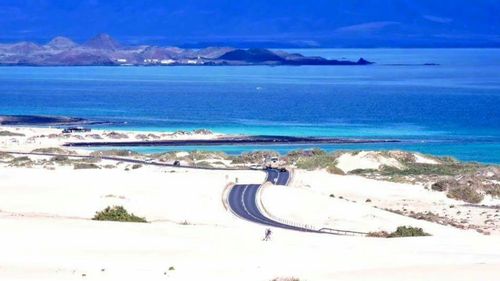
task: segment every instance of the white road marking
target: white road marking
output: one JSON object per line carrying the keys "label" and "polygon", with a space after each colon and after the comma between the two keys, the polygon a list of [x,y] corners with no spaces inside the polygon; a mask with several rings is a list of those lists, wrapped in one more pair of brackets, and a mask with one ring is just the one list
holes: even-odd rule
{"label": "white road marking", "polygon": [[254,215],[249,212],[244,201],[245,195],[246,192],[249,186],[247,185],[245,185],[245,186],[242,193],[241,199],[242,205],[246,213],[250,216],[256,220],[261,222],[265,224],[269,224],[269,222],[267,222],[259,218],[254,216]]}

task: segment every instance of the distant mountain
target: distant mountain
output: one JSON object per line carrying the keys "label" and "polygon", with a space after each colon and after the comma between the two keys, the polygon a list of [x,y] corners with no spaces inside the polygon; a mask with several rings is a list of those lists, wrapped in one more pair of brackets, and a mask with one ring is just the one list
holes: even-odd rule
{"label": "distant mountain", "polygon": [[75,43],[75,42],[68,38],[60,36],[58,36],[54,38],[44,46],[55,49],[69,49],[77,46],[78,44]]}
{"label": "distant mountain", "polygon": [[42,47],[34,43],[30,42],[17,42],[19,43],[10,44],[6,44],[5,43],[4,48],[9,52],[20,54],[27,54],[39,51],[43,49]]}
{"label": "distant mountain", "polygon": [[218,58],[222,60],[237,61],[244,61],[254,63],[259,63],[269,61],[278,62],[285,61],[284,57],[278,55],[270,50],[258,48],[247,49],[249,50],[237,49],[226,53]]}
{"label": "distant mountain", "polygon": [[105,33],[101,33],[84,44],[85,46],[96,49],[111,50],[117,50],[121,48],[120,44],[109,35]]}
{"label": "distant mountain", "polygon": [[201,49],[184,49],[176,47],[167,47],[143,45],[139,46],[123,46],[107,34],[102,33],[96,36],[84,44],[80,45],[68,38],[60,36],[56,37],[46,44],[41,46],[30,42],[22,42],[11,44],[0,44],[0,65],[70,66],[105,65],[364,65],[372,63],[362,59],[355,61],[347,61],[331,60],[320,57],[307,57],[300,54],[277,51],[262,48],[238,49],[227,47],[212,47]]}

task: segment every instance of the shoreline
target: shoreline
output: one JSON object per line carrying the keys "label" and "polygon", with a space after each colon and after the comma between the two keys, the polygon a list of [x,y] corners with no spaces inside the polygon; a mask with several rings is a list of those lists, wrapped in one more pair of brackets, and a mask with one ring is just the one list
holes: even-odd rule
{"label": "shoreline", "polygon": [[150,141],[110,141],[102,142],[98,141],[94,142],[74,142],[66,143],[62,146],[71,147],[98,147],[115,146],[122,147],[126,146],[130,147],[143,146],[207,146],[232,145],[256,145],[305,144],[354,144],[377,143],[392,143],[401,142],[401,140],[352,139],[340,138],[297,137],[289,136],[224,136],[219,138],[207,139],[166,140]]}

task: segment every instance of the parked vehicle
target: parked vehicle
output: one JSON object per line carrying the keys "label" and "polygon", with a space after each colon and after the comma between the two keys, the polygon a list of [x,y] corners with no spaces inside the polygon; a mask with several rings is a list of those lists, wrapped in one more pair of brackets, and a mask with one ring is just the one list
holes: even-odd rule
{"label": "parked vehicle", "polygon": [[62,133],[75,133],[90,132],[91,130],[90,128],[78,127],[69,127],[62,130]]}
{"label": "parked vehicle", "polygon": [[265,160],[265,166],[264,164],[265,169],[278,169],[282,172],[286,172],[286,168],[284,168],[285,164],[286,163],[278,158],[280,157],[271,157]]}

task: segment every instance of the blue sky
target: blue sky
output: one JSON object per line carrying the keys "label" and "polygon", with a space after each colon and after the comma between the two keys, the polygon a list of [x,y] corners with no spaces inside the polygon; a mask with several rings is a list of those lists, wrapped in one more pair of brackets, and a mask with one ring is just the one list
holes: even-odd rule
{"label": "blue sky", "polygon": [[78,42],[82,42],[98,33],[106,32],[125,44],[145,44],[195,46],[212,45],[302,47],[500,47],[500,1],[496,0],[306,0],[182,0],[176,1],[152,0],[0,0],[0,42],[9,42],[27,40],[43,43],[58,35],[68,36]]}

